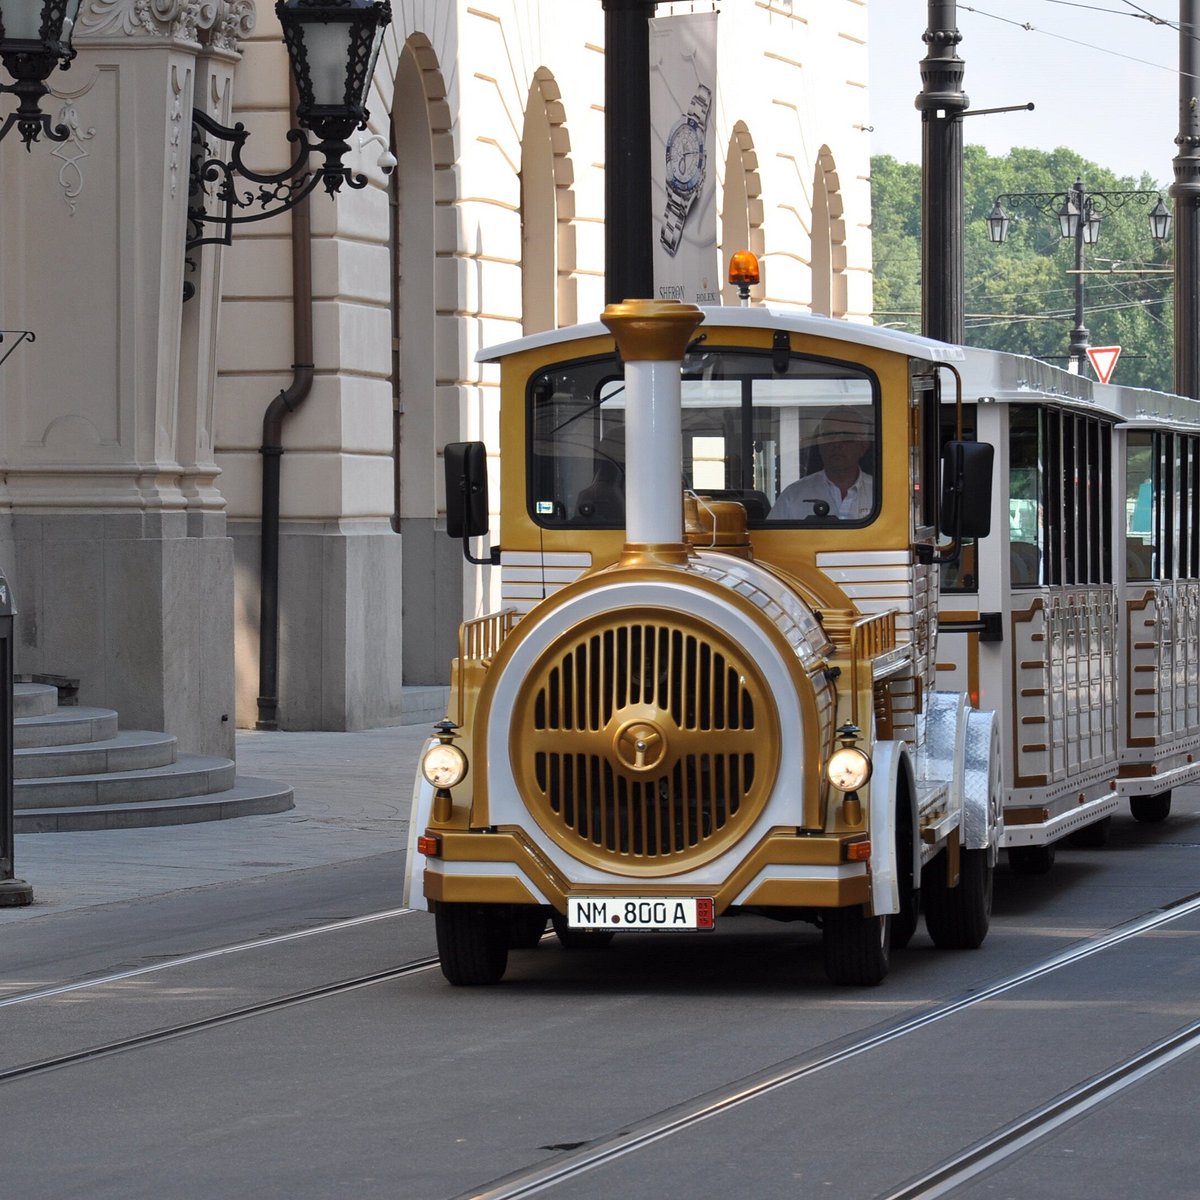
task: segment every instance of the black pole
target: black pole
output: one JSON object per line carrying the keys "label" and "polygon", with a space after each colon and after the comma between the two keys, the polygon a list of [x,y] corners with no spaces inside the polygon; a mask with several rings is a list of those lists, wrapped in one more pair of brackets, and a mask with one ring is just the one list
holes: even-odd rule
{"label": "black pole", "polygon": [[921,284],[922,332],[927,336],[954,343],[964,342],[963,159],[962,115],[970,103],[962,88],[965,64],[956,51],[962,37],[956,26],[956,3],[952,0],[928,0],[928,27],[922,38],[929,50],[920,65],[922,89],[915,102],[922,115],[922,280]]}
{"label": "black pole", "polygon": [[1179,130],[1175,141],[1178,149],[1173,161],[1174,182],[1169,191],[1174,200],[1174,388],[1179,394],[1200,399],[1200,106],[1198,102],[1197,68],[1200,63],[1196,38],[1197,0],[1180,0],[1179,55]]}
{"label": "black pole", "polygon": [[32,888],[26,881],[14,877],[15,831],[13,778],[14,772],[14,738],[13,625],[14,608],[6,579],[0,573],[0,906],[10,907],[30,905],[33,899]]}
{"label": "black pole", "polygon": [[602,0],[605,16],[605,240],[606,302],[618,303],[628,298],[653,298],[650,91],[649,20],[655,9],[655,0]]}
{"label": "black pole", "polygon": [[1068,201],[1076,206],[1078,212],[1075,239],[1075,298],[1074,327],[1071,332],[1068,356],[1071,370],[1075,373],[1087,376],[1087,350],[1090,343],[1088,329],[1084,324],[1085,305],[1084,300],[1085,230],[1091,207],[1081,180],[1077,180],[1074,186],[1068,193]]}

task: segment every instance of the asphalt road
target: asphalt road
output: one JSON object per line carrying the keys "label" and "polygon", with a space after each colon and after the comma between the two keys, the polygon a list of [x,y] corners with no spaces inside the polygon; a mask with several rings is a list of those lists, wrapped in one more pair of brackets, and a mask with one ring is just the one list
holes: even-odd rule
{"label": "asphalt road", "polygon": [[[1105,849],[1063,851],[1049,876],[1023,880],[999,868],[992,933],[978,952],[936,951],[922,929],[879,989],[835,990],[825,980],[816,930],[750,919],[725,921],[713,935],[623,935],[604,951],[564,951],[551,937],[535,950],[513,952],[504,982],[493,989],[452,989],[433,965],[432,918],[398,910],[402,856],[390,853],[120,904],[67,911],[0,928],[0,1097],[5,1101],[0,1169],[4,1196],[40,1198],[381,1197],[421,1200],[475,1196],[730,1198],[910,1196],[1148,1198],[1200,1197],[1200,1149],[1194,1112],[1200,1063],[1187,1031],[1200,1020],[1200,902],[1200,821],[1200,791],[1176,793],[1176,813],[1162,826],[1142,826],[1119,814]],[[979,1161],[939,1184],[926,1177],[974,1145]],[[407,970],[346,989],[335,986],[409,965]],[[1138,917],[1158,913],[1145,926],[1110,935]]]}

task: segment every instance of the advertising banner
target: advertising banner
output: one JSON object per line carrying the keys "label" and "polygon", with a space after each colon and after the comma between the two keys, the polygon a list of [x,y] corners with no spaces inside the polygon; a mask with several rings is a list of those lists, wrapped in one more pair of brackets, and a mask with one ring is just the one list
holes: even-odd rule
{"label": "advertising banner", "polygon": [[716,163],[713,155],[716,87],[717,16],[716,12],[651,19],[650,24],[650,94],[652,137],[653,272],[656,297],[700,304],[719,304],[721,286],[717,245]]}

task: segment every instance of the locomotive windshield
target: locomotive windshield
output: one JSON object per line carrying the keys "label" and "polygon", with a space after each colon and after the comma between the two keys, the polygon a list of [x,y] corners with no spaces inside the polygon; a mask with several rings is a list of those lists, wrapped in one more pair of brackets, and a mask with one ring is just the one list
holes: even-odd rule
{"label": "locomotive windshield", "polygon": [[[687,355],[682,366],[683,487],[703,495],[743,502],[751,527],[776,524],[812,526],[865,525],[875,517],[879,502],[878,468],[879,390],[875,376],[854,365],[790,355],[784,371],[776,371],[772,353],[700,347]],[[615,355],[556,364],[532,377],[529,387],[529,511],[537,523],[559,527],[621,528],[625,521],[625,392],[622,363]]]}

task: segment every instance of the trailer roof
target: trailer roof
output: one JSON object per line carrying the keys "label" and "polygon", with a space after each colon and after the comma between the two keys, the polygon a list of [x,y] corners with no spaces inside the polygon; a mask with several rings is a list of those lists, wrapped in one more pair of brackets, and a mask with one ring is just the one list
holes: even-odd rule
{"label": "trailer roof", "polygon": [[1103,384],[1031,357],[972,347],[966,350],[965,364],[961,370],[965,399],[969,402],[1001,403],[1024,403],[1032,401],[1051,401],[1077,409],[1102,411],[1116,417],[1125,428],[1168,429],[1195,432],[1200,425],[1200,402],[1188,397],[1120,384]]}

